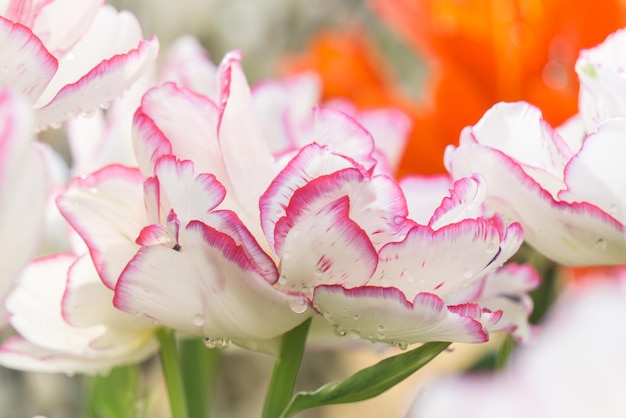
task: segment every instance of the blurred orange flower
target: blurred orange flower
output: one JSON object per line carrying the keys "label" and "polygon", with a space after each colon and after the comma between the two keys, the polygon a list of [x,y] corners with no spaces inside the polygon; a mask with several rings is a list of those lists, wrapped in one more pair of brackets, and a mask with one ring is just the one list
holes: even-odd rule
{"label": "blurred orange flower", "polygon": [[578,89],[574,66],[579,50],[599,43],[610,33],[626,24],[626,6],[624,0],[569,1],[561,0],[370,0],[373,10],[419,54],[427,59],[430,67],[424,102],[417,103],[401,93],[385,64],[362,32],[324,33],[313,40],[305,54],[289,60],[284,67],[289,73],[315,69],[320,75],[324,86],[324,98],[347,97],[363,108],[392,105],[404,109],[414,120],[414,128],[398,175],[413,173],[430,174],[443,172],[443,150],[447,144],[456,144],[460,131],[464,126],[475,123],[490,106],[499,101],[525,100],[541,108],[548,122],[557,126],[576,113]]}

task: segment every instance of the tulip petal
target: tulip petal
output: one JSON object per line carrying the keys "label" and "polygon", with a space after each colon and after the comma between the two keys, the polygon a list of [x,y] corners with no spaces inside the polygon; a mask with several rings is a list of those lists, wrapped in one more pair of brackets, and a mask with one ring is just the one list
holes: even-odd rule
{"label": "tulip petal", "polygon": [[407,210],[403,194],[397,183],[388,177],[382,175],[371,177],[364,175],[360,170],[349,168],[313,179],[305,185],[295,190],[283,217],[276,223],[275,234],[275,250],[280,253],[284,239],[290,228],[299,223],[302,219],[313,216],[327,204],[346,195],[350,202],[349,218],[355,222],[366,232],[376,250],[389,241],[401,239],[412,224],[406,220]]}
{"label": "tulip petal", "polygon": [[282,334],[307,318],[290,311],[289,296],[273,288],[271,284],[258,273],[259,269],[232,237],[198,221],[192,221],[185,229],[180,231],[180,249],[176,250],[162,246],[143,247],[124,271],[117,285],[114,305],[125,311],[142,315],[183,332],[210,337],[233,339],[268,339]]}
{"label": "tulip petal", "polygon": [[524,227],[524,238],[534,247],[549,258],[567,265],[591,265],[614,264],[626,261],[624,234],[626,231],[623,225],[594,205],[584,202],[568,202],[555,201],[553,197],[527,174],[513,159],[496,150],[472,144],[462,146],[455,150],[451,147],[447,152],[452,174],[458,178],[478,171],[490,187],[485,204],[493,211],[504,214],[505,218],[519,221]]}
{"label": "tulip petal", "polygon": [[[105,104],[122,95],[153,63],[156,58],[159,47],[157,37],[153,37],[149,40],[141,40],[136,48],[125,53],[116,55],[109,59],[105,59],[78,80],[61,88],[51,101],[38,109],[37,116],[37,125],[41,128],[60,123],[71,115],[87,114],[98,109],[100,105]],[[40,99],[40,103],[46,103],[44,99]]]}
{"label": "tulip petal", "polygon": [[313,110],[314,126],[313,138],[310,139],[321,145],[326,145],[331,149],[333,153],[340,154],[351,158],[366,170],[373,168],[377,161],[371,156],[374,150],[374,141],[370,133],[363,128],[354,118],[340,111],[329,108],[324,108],[318,107]]}
{"label": "tulip petal", "polygon": [[194,171],[194,163],[188,160],[182,161],[171,155],[160,157],[155,168],[155,173],[159,183],[159,197],[162,210],[170,209],[174,210],[180,222],[184,224],[194,219],[202,219],[212,210],[222,202],[226,195],[226,190],[216,179],[214,175],[204,173],[196,175]]}
{"label": "tulip petal", "polygon": [[[0,268],[2,272],[2,280],[0,280],[0,300],[4,297],[21,270],[34,255],[41,242],[49,184],[46,163],[42,150],[34,147],[33,122],[32,110],[22,97],[8,90],[2,90],[0,96],[0,244],[5,250],[0,258]],[[4,322],[4,310],[0,308],[0,323]]]}
{"label": "tulip petal", "polygon": [[259,204],[261,212],[261,224],[266,237],[271,246],[275,247],[275,223],[285,215],[285,211],[294,192],[315,178],[346,168],[350,168],[354,165],[347,159],[342,156],[332,154],[328,149],[317,144],[311,144],[302,148],[298,153],[276,177],[260,199]]}
{"label": "tulip petal", "polygon": [[616,118],[604,122],[598,126],[598,131],[586,137],[579,153],[570,160],[565,172],[565,181],[567,185],[567,190],[560,192],[558,196],[562,201],[573,202],[580,201],[591,202],[600,209],[624,223],[626,219],[626,201],[623,194],[626,189],[626,178],[623,174],[626,157],[626,148],[624,140],[624,132],[626,132],[626,119]]}
{"label": "tulip petal", "polygon": [[441,204],[444,198],[448,196],[453,185],[453,182],[449,175],[421,176],[412,175],[404,177],[400,180],[399,184],[402,189],[406,199],[409,214],[408,216],[420,225],[428,225],[431,218],[436,210]]}
{"label": "tulip petal", "polygon": [[0,86],[10,86],[23,94],[31,103],[35,102],[50,82],[58,68],[58,63],[55,57],[51,55],[40,40],[26,27],[12,22],[0,16],[0,54],[0,62],[2,62],[0,70]]}
{"label": "tulip petal", "polygon": [[220,115],[218,127],[219,147],[230,182],[226,186],[230,195],[238,201],[247,218],[255,220],[259,218],[259,198],[270,184],[275,174],[273,164],[273,158],[262,136],[262,132],[256,116],[250,90],[244,74],[240,64],[241,54],[237,52],[231,52],[224,57],[218,69],[220,92]]}
{"label": "tulip petal", "polygon": [[484,342],[488,340],[488,335],[479,322],[470,316],[456,313],[448,309],[442,299],[431,293],[419,293],[412,302],[408,301],[403,293],[396,288],[367,286],[351,289],[346,289],[340,286],[331,286],[323,285],[315,288],[314,297],[314,307],[334,324],[338,333],[354,335],[374,341],[381,341],[399,345],[402,349],[411,343],[437,341],[475,342]]}
{"label": "tulip petal", "polygon": [[314,286],[321,284],[341,284],[347,287],[364,285],[376,268],[377,260],[376,251],[365,232],[358,224],[349,218],[350,203],[348,197],[345,196],[325,206],[311,216],[301,220],[290,229],[286,235],[282,247],[279,285],[283,288],[305,293]]}
{"label": "tulip petal", "polygon": [[110,165],[90,175],[72,179],[66,192],[57,198],[57,204],[63,215],[84,240],[89,248],[90,254],[101,278],[107,287],[113,289],[121,272],[137,250],[135,240],[146,223],[143,196],[143,179],[139,170],[116,165]]}
{"label": "tulip petal", "polygon": [[213,173],[222,182],[228,181],[218,145],[217,136],[218,109],[212,101],[205,97],[188,90],[180,88],[172,83],[166,83],[161,86],[150,90],[142,98],[141,106],[135,116],[133,124],[134,131],[133,142],[140,166],[144,175],[149,176],[153,173],[154,165],[160,156],[171,153],[182,159],[193,160],[198,172]]}
{"label": "tulip petal", "polygon": [[[500,240],[499,230],[483,219],[468,219],[459,223],[447,225],[437,230],[422,226],[414,226],[403,241],[386,245],[379,251],[379,262],[377,270],[368,284],[373,286],[396,287],[411,299],[421,292],[435,293],[444,299],[447,304],[460,304],[473,300],[481,289],[473,286],[485,273],[499,250]],[[467,293],[464,300],[459,300],[459,296],[450,299],[451,294],[461,290]]]}

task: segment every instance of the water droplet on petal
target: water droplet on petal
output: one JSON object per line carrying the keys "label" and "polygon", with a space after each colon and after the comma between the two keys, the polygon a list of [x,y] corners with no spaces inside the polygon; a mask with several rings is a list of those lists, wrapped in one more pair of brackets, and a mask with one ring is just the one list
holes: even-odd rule
{"label": "water droplet on petal", "polygon": [[470,279],[473,275],[472,271],[469,269],[464,269],[462,274],[465,279]]}
{"label": "water droplet on petal", "polygon": [[208,337],[204,339],[204,343],[206,347],[211,349],[218,348],[227,348],[230,344],[230,340],[229,340],[225,338],[214,338]]}
{"label": "water droplet on petal", "polygon": [[358,330],[352,329],[348,332],[348,335],[351,339],[356,340],[361,338],[361,334]]}
{"label": "water droplet on petal", "polygon": [[601,238],[600,238],[596,240],[595,245],[596,248],[601,250],[605,250],[607,247],[607,243],[605,239]]}
{"label": "water droplet on petal", "polygon": [[192,320],[193,325],[196,326],[200,327],[204,325],[204,319],[203,315],[197,314],[199,315],[195,315]]}
{"label": "water droplet on petal", "polygon": [[336,325],[334,330],[336,335],[342,337],[346,335],[347,333],[345,329],[339,325]]}
{"label": "water droplet on petal", "polygon": [[487,245],[486,250],[487,254],[494,254],[496,251],[498,247],[498,246],[495,242],[491,242]]}
{"label": "water droplet on petal", "polygon": [[354,314],[353,317],[354,320],[357,321],[360,319],[360,315],[358,314]]}
{"label": "water droplet on petal", "polygon": [[295,313],[302,313],[306,311],[308,307],[308,298],[303,294],[300,294],[289,297],[289,303],[291,310]]}
{"label": "water droplet on petal", "polygon": [[405,350],[408,348],[408,342],[406,341],[401,341],[398,343],[398,347],[399,349],[404,351]]}

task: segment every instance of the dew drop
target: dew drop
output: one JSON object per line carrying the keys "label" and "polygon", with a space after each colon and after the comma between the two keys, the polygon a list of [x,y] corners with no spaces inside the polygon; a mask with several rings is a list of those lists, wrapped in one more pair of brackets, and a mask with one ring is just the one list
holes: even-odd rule
{"label": "dew drop", "polygon": [[314,275],[319,278],[322,276],[323,272],[324,271],[320,268],[316,268],[314,271]]}
{"label": "dew drop", "polygon": [[339,325],[336,325],[334,329],[336,335],[342,337],[346,335],[347,333],[345,329]]}
{"label": "dew drop", "polygon": [[487,254],[494,254],[496,251],[498,247],[498,246],[495,242],[491,242],[487,245],[486,250]]}
{"label": "dew drop", "polygon": [[308,307],[308,300],[306,296],[302,294],[298,294],[300,295],[295,295],[290,297],[289,299],[289,303],[291,310],[295,313],[302,313],[306,311]]}
{"label": "dew drop", "polygon": [[408,348],[408,342],[406,341],[401,341],[398,343],[398,347],[399,349],[404,351],[405,350]]}
{"label": "dew drop", "polygon": [[102,102],[99,106],[101,109],[106,110],[110,108],[111,104],[110,102]]}
{"label": "dew drop", "polygon": [[596,248],[601,250],[605,250],[607,247],[607,243],[605,239],[601,238],[600,238],[596,240],[595,245]]}
{"label": "dew drop", "polygon": [[300,230],[296,229],[292,229],[290,233],[291,234],[293,238],[297,238],[301,236],[301,234]]}
{"label": "dew drop", "polygon": [[346,334],[351,338],[351,339],[356,340],[361,338],[361,334],[358,330],[352,329]]}
{"label": "dew drop", "polygon": [[469,269],[464,269],[462,274],[465,279],[470,279],[473,275],[472,271]]}
{"label": "dew drop", "polygon": [[196,326],[200,327],[204,325],[204,319],[203,315],[198,314],[193,317],[192,320],[193,325]]}
{"label": "dew drop", "polygon": [[357,321],[360,319],[360,315],[358,314],[354,314],[353,317],[354,320]]}
{"label": "dew drop", "polygon": [[204,339],[204,343],[206,347],[211,349],[218,348],[227,348],[230,344],[230,340],[223,338],[214,338],[208,337]]}
{"label": "dew drop", "polygon": [[288,283],[287,278],[285,275],[281,275],[279,278],[278,283],[280,286],[284,286]]}
{"label": "dew drop", "polygon": [[611,203],[609,207],[609,212],[612,214],[616,214],[618,210],[618,205],[615,203]]}

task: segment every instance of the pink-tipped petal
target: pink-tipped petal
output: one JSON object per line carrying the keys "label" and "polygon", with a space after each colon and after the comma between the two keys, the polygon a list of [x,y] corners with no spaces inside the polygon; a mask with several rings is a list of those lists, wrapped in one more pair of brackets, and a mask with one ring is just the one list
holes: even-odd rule
{"label": "pink-tipped petal", "polygon": [[[42,40],[48,49],[57,57],[71,48],[88,31],[105,0],[40,0],[35,3],[37,7],[31,7],[28,18],[28,23],[19,21],[31,28],[36,35]],[[13,3],[24,4],[24,1],[13,1]]]}
{"label": "pink-tipped petal", "polygon": [[194,220],[180,234],[180,248],[176,250],[162,246],[145,247],[135,256],[122,275],[116,289],[115,305],[125,311],[145,316],[172,328],[191,334],[231,339],[267,339],[282,334],[306,318],[291,311],[287,295],[275,289],[258,274],[251,261],[231,237]]}
{"label": "pink-tipped petal", "polygon": [[376,164],[376,160],[372,156],[374,149],[374,142],[370,133],[366,130],[352,117],[340,111],[328,108],[318,108],[313,109],[314,127],[313,138],[310,139],[321,145],[326,145],[334,153],[346,156],[352,159],[366,170],[371,169]]}
{"label": "pink-tipped petal", "polygon": [[560,192],[558,196],[562,201],[573,202],[581,201],[591,202],[600,209],[619,220],[622,224],[626,223],[626,201],[623,193],[626,188],[626,178],[623,174],[624,162],[626,158],[626,145],[624,139],[624,132],[626,132],[626,119],[616,118],[605,121],[598,126],[598,131],[588,136],[584,141],[579,153],[570,160],[565,171],[565,182],[567,186],[567,190]]}
{"label": "pink-tipped petal", "polygon": [[194,219],[202,219],[212,210],[222,202],[226,195],[226,190],[216,179],[214,175],[204,173],[195,175],[193,162],[188,160],[180,161],[174,156],[170,155],[161,157],[156,164],[155,173],[160,185],[160,198],[161,208],[170,208],[174,209],[181,223],[185,224]]}
{"label": "pink-tipped petal", "polygon": [[[471,301],[478,289],[473,286],[489,266],[499,249],[500,241],[499,231],[488,222],[482,219],[468,219],[458,223],[445,226],[437,230],[422,226],[414,226],[403,241],[388,244],[380,250],[378,268],[368,284],[385,287],[391,286],[396,287],[406,294],[409,299],[414,298],[419,292],[431,292],[441,296],[449,304],[459,304]],[[450,299],[449,295],[459,290],[463,290],[464,300],[458,298]]]}
{"label": "pink-tipped petal", "polygon": [[474,175],[471,177],[467,177],[457,180],[453,185],[448,196],[444,198],[439,206],[437,207],[428,224],[431,228],[436,229],[448,224],[460,222],[465,219],[476,218],[482,214],[482,204],[486,195],[486,185],[483,179],[478,175]]}
{"label": "pink-tipped petal", "polygon": [[378,249],[387,242],[401,240],[413,223],[406,220],[407,210],[403,193],[397,183],[389,177],[381,175],[372,177],[354,168],[348,168],[330,174],[317,177],[296,190],[290,200],[285,212],[285,217],[276,225],[275,236],[275,250],[280,253],[284,236],[288,231],[287,227],[298,223],[301,219],[312,216],[329,203],[346,195],[350,201],[349,218],[358,224],[370,238],[374,247]]}
{"label": "pink-tipped petal", "polygon": [[353,163],[343,157],[331,153],[328,149],[317,144],[310,144],[301,149],[298,153],[275,178],[260,199],[259,204],[261,212],[261,224],[266,237],[270,245],[274,246],[275,225],[278,220],[285,215],[285,211],[295,190],[303,186],[313,179],[343,169],[353,167]]}
{"label": "pink-tipped petal", "polygon": [[86,74],[71,84],[64,85],[50,102],[41,101],[44,105],[38,109],[37,118],[37,124],[40,128],[60,123],[71,116],[82,114],[88,114],[103,105],[120,96],[137,80],[147,71],[154,61],[158,52],[159,44],[155,36],[149,40],[142,40],[135,49],[129,51],[104,60],[94,67]]}
{"label": "pink-tipped petal", "polygon": [[85,241],[101,278],[107,287],[113,289],[121,272],[138,249],[135,240],[146,223],[146,217],[143,198],[143,178],[138,169],[110,165],[88,176],[73,179],[66,192],[57,198],[57,205],[64,216]]}
{"label": "pink-tipped petal", "polygon": [[408,176],[401,179],[399,184],[406,198],[409,217],[417,223],[421,225],[427,225],[438,207],[440,206],[444,198],[448,196],[453,185],[453,182],[449,175],[438,175],[434,176]]}
{"label": "pink-tipped petal", "polygon": [[524,239],[549,258],[567,265],[597,265],[622,263],[626,261],[626,243],[624,239],[626,228],[607,213],[590,203],[584,202],[569,203],[555,200],[552,195],[534,180],[511,158],[499,151],[478,145],[468,144],[455,149],[450,148],[447,152],[452,174],[458,178],[479,172],[488,185],[488,195],[485,203],[492,211],[503,214],[506,219],[519,221],[524,227]]}
{"label": "pink-tipped petal", "polygon": [[218,69],[220,92],[220,117],[218,127],[219,144],[221,153],[228,176],[229,182],[226,186],[230,194],[240,205],[247,218],[256,220],[259,216],[259,198],[267,188],[275,175],[273,164],[273,158],[262,136],[261,129],[257,121],[249,87],[240,64],[241,54],[237,52],[231,52],[225,56]]}
{"label": "pink-tipped petal", "polygon": [[377,260],[376,250],[365,232],[348,215],[350,205],[347,197],[343,197],[327,205],[317,212],[293,225],[285,235],[280,255],[281,260],[279,285],[283,288],[299,292],[305,292],[319,284],[340,284],[351,287],[365,284],[376,268]]}
{"label": "pink-tipped petal", "polygon": [[426,293],[419,293],[411,303],[402,292],[392,287],[385,288],[368,286],[351,289],[346,289],[340,286],[320,286],[315,288],[313,300],[315,308],[334,324],[339,334],[347,334],[371,340],[397,344],[402,348],[413,343],[435,341],[449,341],[475,343],[488,341],[488,334],[477,320],[462,313],[456,313],[448,309],[443,301],[437,295]]}
{"label": "pink-tipped petal", "polygon": [[50,82],[58,68],[58,62],[48,51],[41,41],[26,27],[6,19],[0,15],[0,53],[0,86],[13,88],[19,91],[28,99],[30,103],[34,103]]}
{"label": "pink-tipped petal", "polygon": [[207,52],[196,38],[189,36],[183,36],[170,45],[160,68],[160,79],[173,82],[180,86],[188,89],[206,97],[217,103],[219,99],[217,83],[217,68],[210,60]]}

